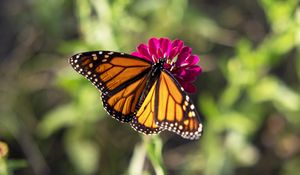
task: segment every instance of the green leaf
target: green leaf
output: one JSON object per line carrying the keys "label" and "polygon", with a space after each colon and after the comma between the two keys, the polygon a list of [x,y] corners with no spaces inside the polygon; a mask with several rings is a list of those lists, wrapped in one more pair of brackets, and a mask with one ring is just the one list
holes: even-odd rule
{"label": "green leaf", "polygon": [[263,79],[257,84],[257,85],[252,88],[251,87],[250,94],[251,98],[256,102],[272,101],[277,107],[279,109],[283,109],[289,111],[299,111],[300,101],[300,97],[298,93],[291,89],[281,81],[274,77],[267,77]]}
{"label": "green leaf", "polygon": [[69,156],[71,161],[75,166],[76,167],[79,174],[85,175],[94,174],[98,168],[99,164],[99,158],[100,154],[98,145],[92,141],[86,138],[85,137],[82,130],[78,128],[70,130],[69,130],[65,137],[65,145],[67,150],[68,156]]}

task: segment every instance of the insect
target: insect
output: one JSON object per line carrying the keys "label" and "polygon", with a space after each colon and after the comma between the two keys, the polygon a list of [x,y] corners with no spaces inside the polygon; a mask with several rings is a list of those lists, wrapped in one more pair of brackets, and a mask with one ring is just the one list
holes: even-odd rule
{"label": "insect", "polygon": [[202,123],[193,103],[190,98],[172,74],[167,70],[163,66],[167,60],[161,59],[154,63],[149,61],[129,54],[109,51],[91,51],[77,54],[71,57],[69,62],[74,69],[94,84],[101,92],[101,96],[104,108],[111,116],[121,122],[129,123],[135,130],[145,134],[156,134],[162,131],[166,130],[174,132],[187,139],[198,139],[202,133]]}

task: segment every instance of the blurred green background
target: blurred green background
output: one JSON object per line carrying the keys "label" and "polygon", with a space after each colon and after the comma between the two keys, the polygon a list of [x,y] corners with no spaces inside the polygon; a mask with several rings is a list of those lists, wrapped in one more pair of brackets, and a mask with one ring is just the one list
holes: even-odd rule
{"label": "blurred green background", "polygon": [[[0,158],[0,175],[45,175],[50,174],[63,175],[67,174],[82,175],[105,174],[145,175],[154,174],[193,175],[229,175],[233,174],[246,175],[258,174],[267,175],[295,175],[300,173],[300,15],[299,0],[189,0],[47,0],[0,0],[0,140],[8,144],[9,152],[7,156]],[[204,120],[204,135],[197,141],[188,141],[174,134],[163,133],[156,137],[142,136],[125,124],[118,123],[104,112],[97,89],[81,76],[74,71],[68,63],[68,58],[75,53],[92,50],[111,50],[131,53],[139,43],[145,43],[152,36],[184,40],[201,59],[200,64],[204,70],[196,82],[198,91],[193,97],[195,103]]]}

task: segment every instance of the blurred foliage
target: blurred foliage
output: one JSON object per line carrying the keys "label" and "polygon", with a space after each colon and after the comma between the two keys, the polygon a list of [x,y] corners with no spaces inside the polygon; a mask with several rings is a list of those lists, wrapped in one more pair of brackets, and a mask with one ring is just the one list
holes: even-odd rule
{"label": "blurred foliage", "polygon": [[[249,174],[295,175],[300,171],[300,81],[300,13],[299,0],[260,0],[252,1],[180,0],[86,0],[50,0],[20,1],[2,1],[0,8],[1,29],[0,36],[0,139],[9,144],[9,155],[0,159],[0,174],[38,174],[131,174],[135,175],[160,174],[210,175]],[[187,141],[174,134],[163,133],[158,136],[141,136],[125,124],[119,123],[107,115],[102,108],[98,91],[86,80],[72,70],[67,61],[70,56],[81,51],[96,50],[108,50],[132,52],[139,43],[146,42],[152,36],[184,40],[201,59],[200,64],[205,70],[197,80],[198,93],[193,97],[204,120],[204,136],[198,141]]]}
{"label": "blurred foliage", "polygon": [[17,160],[7,159],[9,153],[9,149],[8,145],[4,142],[0,141],[0,174],[3,175],[8,175],[12,174],[13,171],[17,169],[23,168],[27,166],[26,161],[22,160]]}

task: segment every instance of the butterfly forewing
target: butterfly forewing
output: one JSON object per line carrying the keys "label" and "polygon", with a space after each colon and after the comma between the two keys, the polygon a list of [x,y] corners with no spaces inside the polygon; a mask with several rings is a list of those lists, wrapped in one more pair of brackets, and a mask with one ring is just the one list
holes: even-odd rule
{"label": "butterfly forewing", "polygon": [[94,84],[102,93],[101,95],[104,107],[110,115],[122,122],[129,122],[131,119],[135,109],[138,99],[142,92],[146,84],[146,80],[147,74],[151,68],[151,63],[142,59],[127,54],[115,52],[107,51],[94,51],[92,52],[86,52],[74,55],[70,59],[70,63],[76,71],[84,76]]}

